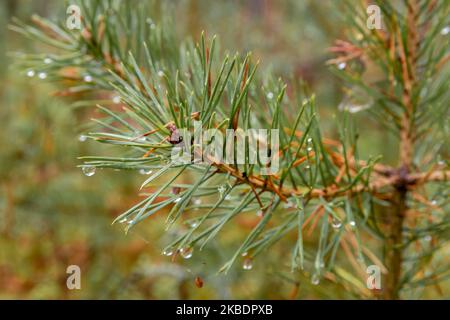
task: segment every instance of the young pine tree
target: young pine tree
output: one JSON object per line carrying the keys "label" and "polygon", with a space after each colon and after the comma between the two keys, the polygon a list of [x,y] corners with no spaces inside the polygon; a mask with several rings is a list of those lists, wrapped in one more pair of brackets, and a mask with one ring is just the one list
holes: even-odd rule
{"label": "young pine tree", "polygon": [[[251,269],[254,260],[265,260],[261,254],[279,241],[289,246],[290,256],[279,264],[289,263],[293,272],[299,269],[310,278],[313,286],[331,282],[350,292],[354,297],[395,299],[420,296],[421,288],[431,285],[438,287],[450,275],[447,261],[449,212],[448,197],[449,178],[447,141],[449,126],[448,96],[449,2],[433,0],[375,1],[382,21],[381,29],[369,27],[366,1],[343,1],[338,5],[348,27],[346,40],[338,40],[331,50],[336,56],[328,62],[333,72],[343,79],[346,95],[339,107],[343,111],[339,119],[341,126],[338,137],[324,137],[320,129],[315,99],[297,80],[287,83],[261,71],[250,55],[231,54],[219,49],[215,37],[210,39],[202,34],[197,43],[178,40],[171,25],[170,14],[163,10],[159,23],[148,18],[149,6],[142,1],[79,1],[80,29],[72,29],[34,15],[32,27],[16,21],[13,29],[53,48],[48,53],[27,55],[19,62],[27,75],[58,82],[61,87],[60,96],[89,92],[92,99],[77,101],[77,105],[88,105],[101,98],[103,102],[96,106],[104,115],[95,119],[87,138],[117,147],[118,156],[81,156],[83,172],[90,177],[99,168],[138,170],[149,175],[141,186],[145,198],[113,221],[124,224],[127,231],[153,214],[167,212],[167,228],[178,228],[177,237],[163,250],[166,255],[188,257],[208,244],[237,217],[256,213],[257,221],[221,270],[226,273],[239,260],[245,269]],[[233,162],[225,164],[208,154],[202,162],[189,161],[199,155],[196,143],[190,145],[185,137],[209,130],[213,133],[203,143],[216,143],[214,137],[225,136],[225,144],[237,141],[225,133],[231,130],[270,129],[277,139],[266,141],[273,163],[278,156],[279,170],[268,175],[260,174],[268,166],[262,161],[251,161],[250,139],[245,141],[243,150],[232,150]],[[382,155],[364,159],[359,156],[357,127],[352,118],[357,111],[366,112],[398,140],[398,163],[393,166],[383,163]],[[172,156],[180,145],[188,146],[188,162],[176,162]],[[376,272],[380,270],[381,287],[377,287]],[[375,278],[367,278],[373,269]],[[242,164],[235,160],[242,155]]]}

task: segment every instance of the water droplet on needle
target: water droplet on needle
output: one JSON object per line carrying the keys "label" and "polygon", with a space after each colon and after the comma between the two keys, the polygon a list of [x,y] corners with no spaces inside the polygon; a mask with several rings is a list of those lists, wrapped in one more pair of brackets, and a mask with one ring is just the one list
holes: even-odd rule
{"label": "water droplet on needle", "polygon": [[337,218],[333,218],[333,219],[331,224],[334,229],[338,229],[342,226],[342,222],[338,219]]}
{"label": "water droplet on needle", "polygon": [[243,269],[246,270],[251,270],[253,267],[253,262],[251,258],[246,258],[243,263]]}
{"label": "water droplet on needle", "polygon": [[96,171],[96,167],[92,166],[84,166],[83,165],[82,170],[84,174],[85,175],[89,177],[94,175]]}
{"label": "water droplet on needle", "polygon": [[80,135],[78,139],[80,142],[85,142],[87,139],[88,138],[84,135]]}
{"label": "water droplet on needle", "polygon": [[341,70],[345,69],[346,65],[346,63],[344,62],[340,62],[342,63],[339,63],[337,67],[338,67],[339,70]]}
{"label": "water droplet on needle", "polygon": [[168,248],[163,251],[163,255],[168,256],[172,256],[174,252],[174,249],[172,248]]}
{"label": "water droplet on needle", "polygon": [[185,259],[190,259],[192,257],[193,253],[193,248],[189,246],[185,247],[180,249],[180,255]]}
{"label": "water droplet on needle", "polygon": [[140,169],[139,172],[140,174],[145,175],[150,175],[153,171],[149,169]]}

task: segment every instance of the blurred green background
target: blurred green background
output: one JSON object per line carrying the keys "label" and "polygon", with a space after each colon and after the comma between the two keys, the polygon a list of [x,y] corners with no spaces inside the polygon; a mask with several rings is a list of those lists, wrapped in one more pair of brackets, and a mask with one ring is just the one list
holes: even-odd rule
{"label": "blurred green background", "polygon": [[[25,0],[2,0],[0,4],[0,144],[0,298],[51,299],[107,299],[111,298],[140,299],[217,298],[228,299],[352,298],[345,290],[332,290],[326,285],[312,286],[306,277],[288,272],[287,248],[281,244],[273,248],[249,272],[236,267],[226,276],[217,274],[220,265],[230,256],[249,227],[246,219],[239,220],[208,249],[200,253],[195,251],[192,260],[173,260],[160,254],[168,236],[164,231],[164,213],[158,215],[139,225],[132,233],[125,235],[119,227],[111,226],[112,219],[139,199],[138,187],[144,178],[139,173],[102,170],[92,177],[85,177],[78,167],[77,156],[101,153],[104,147],[92,142],[79,141],[82,127],[92,116],[92,110],[69,108],[67,100],[52,95],[56,88],[28,78],[13,65],[13,55],[34,50],[36,45],[7,29],[13,15],[26,22],[34,13],[65,22],[65,3],[61,1]],[[341,84],[327,69],[325,62],[331,55],[326,51],[336,38],[342,37],[345,29],[332,1],[268,1],[261,0],[235,1],[173,0],[176,25],[179,35],[197,37],[205,29],[208,35],[217,34],[222,47],[229,50],[252,51],[261,61],[263,69],[271,69],[277,74],[286,78],[291,75],[305,79],[317,97],[323,128],[330,137],[336,135],[336,124],[333,115],[338,113],[337,106],[342,96]],[[395,145],[391,138],[366,116],[360,116],[363,155],[383,153],[386,162],[395,159]],[[66,267],[73,264],[81,266],[82,290],[68,290],[66,286]],[[203,278],[204,288],[197,288],[195,278]],[[374,129],[376,134],[363,134]]]}

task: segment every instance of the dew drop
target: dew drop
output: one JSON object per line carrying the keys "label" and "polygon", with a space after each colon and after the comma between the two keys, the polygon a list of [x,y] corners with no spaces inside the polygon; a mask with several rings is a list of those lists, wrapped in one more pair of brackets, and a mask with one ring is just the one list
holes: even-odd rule
{"label": "dew drop", "polygon": [[246,258],[243,263],[243,269],[246,270],[251,270],[253,267],[253,262],[251,258]]}
{"label": "dew drop", "polygon": [[312,147],[308,147],[307,150],[309,152],[310,152],[314,149]]}
{"label": "dew drop", "polygon": [[159,70],[157,74],[158,74],[159,77],[163,77],[164,76],[164,72],[161,70]]}
{"label": "dew drop", "polygon": [[180,197],[176,199],[175,198],[174,203],[177,203],[181,201],[181,197]]}
{"label": "dew drop", "polygon": [[54,61],[53,60],[49,58],[45,58],[44,61],[45,64],[50,64]]}
{"label": "dew drop", "polygon": [[440,35],[447,35],[450,31],[450,26],[447,26],[443,28],[440,33],[442,34]]}
{"label": "dew drop", "polygon": [[243,257],[247,256],[248,254],[248,252],[244,252],[240,255]]}
{"label": "dew drop", "polygon": [[119,223],[123,223],[127,222],[127,218],[126,217],[120,220],[119,219]]}
{"label": "dew drop", "polygon": [[426,235],[424,238],[424,239],[426,242],[430,242],[432,240],[432,236],[430,235]]}
{"label": "dew drop", "polygon": [[196,228],[199,224],[199,222],[197,221],[191,221],[189,224],[190,227],[192,228]]}
{"label": "dew drop", "polygon": [[78,139],[80,142],[85,142],[87,140],[87,136],[83,135],[80,135]]}
{"label": "dew drop", "polygon": [[356,226],[356,222],[353,220],[352,219],[349,223],[349,224],[351,227],[355,227]]}
{"label": "dew drop", "polygon": [[92,166],[84,166],[83,165],[82,170],[84,174],[85,175],[89,177],[94,175],[96,171],[96,167]]}
{"label": "dew drop", "polygon": [[27,72],[27,76],[30,77],[30,78],[35,76],[35,71],[33,70],[28,70]]}
{"label": "dew drop", "polygon": [[431,203],[431,205],[435,206],[436,204],[437,206],[437,201],[436,200],[432,200]]}
{"label": "dew drop", "polygon": [[320,279],[318,274],[315,273],[311,278],[311,283],[314,285],[318,285],[320,283]]}
{"label": "dew drop", "polygon": [[308,143],[312,143],[312,138],[308,138],[307,141]]}
{"label": "dew drop", "polygon": [[196,205],[200,205],[202,202],[202,200],[198,198],[194,198],[196,199],[193,199],[193,203]]}
{"label": "dew drop", "polygon": [[346,65],[346,63],[344,62],[340,62],[342,63],[339,63],[337,67],[338,67],[339,70],[341,70],[345,69]]}
{"label": "dew drop", "polygon": [[305,169],[309,170],[311,168],[310,165],[306,165],[308,166],[305,166]]}
{"label": "dew drop", "polygon": [[140,169],[139,172],[141,175],[150,175],[153,171],[149,169]]}
{"label": "dew drop", "polygon": [[334,229],[339,229],[342,225],[342,223],[339,219],[333,218],[332,222],[331,224]]}
{"label": "dew drop", "polygon": [[181,248],[180,251],[180,255],[185,259],[190,259],[192,257],[193,253],[193,248],[190,246],[186,246],[188,247]]}
{"label": "dew drop", "polygon": [[267,94],[267,98],[270,100],[273,99],[274,95],[272,92],[268,92]]}
{"label": "dew drop", "polygon": [[264,214],[262,210],[258,210],[256,213],[257,216],[259,217],[263,217]]}
{"label": "dew drop", "polygon": [[118,104],[122,101],[121,100],[120,96],[114,96],[112,100],[114,104]]}
{"label": "dew drop", "polygon": [[364,104],[360,105],[354,104],[348,104],[344,109],[351,113],[357,113],[363,110],[370,108],[371,105],[369,104]]}
{"label": "dew drop", "polygon": [[168,248],[166,249],[161,253],[165,256],[172,256],[174,252],[174,249],[172,248]]}
{"label": "dew drop", "polygon": [[85,82],[92,82],[93,78],[92,80],[92,76],[88,75],[85,75],[83,79]]}
{"label": "dew drop", "polygon": [[42,80],[47,78],[47,74],[44,72],[40,72],[38,75],[39,78],[42,79]]}

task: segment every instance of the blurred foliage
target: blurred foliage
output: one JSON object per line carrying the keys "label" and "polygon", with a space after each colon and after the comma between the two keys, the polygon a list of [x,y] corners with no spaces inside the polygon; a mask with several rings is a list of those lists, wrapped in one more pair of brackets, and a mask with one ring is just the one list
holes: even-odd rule
{"label": "blurred foliage", "polygon": [[[205,249],[196,259],[172,261],[160,253],[168,238],[161,229],[165,215],[157,215],[136,227],[126,236],[120,228],[111,227],[111,221],[137,201],[136,188],[144,178],[138,174],[104,170],[87,179],[80,171],[76,157],[83,154],[100,154],[108,148],[92,142],[74,139],[82,130],[79,124],[92,117],[90,109],[69,109],[59,97],[52,96],[53,86],[40,84],[38,79],[30,81],[13,67],[7,53],[27,51],[32,44],[6,29],[11,17],[16,16],[26,21],[34,13],[64,21],[66,4],[59,1],[9,1],[0,2],[0,73],[0,115],[1,123],[0,140],[2,147],[0,151],[0,298],[39,298],[64,299],[83,298],[178,299],[228,298],[277,299],[304,298],[353,298],[352,292],[336,284],[326,283],[318,287],[310,284],[310,275],[280,273],[279,260],[291,251],[279,243],[250,272],[234,268],[225,276],[217,274],[217,270],[239,241],[252,227],[252,222],[240,217],[211,247]],[[220,35],[222,46],[242,52],[250,50],[262,61],[262,67],[274,70],[276,74],[304,78],[318,97],[319,113],[329,115],[335,114],[342,95],[339,82],[328,70],[324,63],[330,56],[326,49],[342,34],[344,28],[331,1],[281,1],[276,3],[266,0],[233,1],[179,0],[174,13],[179,34],[196,36],[203,30]],[[363,156],[381,153],[387,162],[395,160],[396,147],[388,133],[365,115],[358,115],[361,124],[361,152]],[[72,264],[80,265],[82,272],[82,290],[66,290],[66,267]],[[448,283],[439,288],[429,287],[424,297],[443,297],[448,291]],[[336,123],[330,121],[320,123],[328,134],[337,135]],[[196,286],[195,277],[201,277],[205,283],[201,289]],[[379,130],[378,135],[365,135],[365,130]]]}

